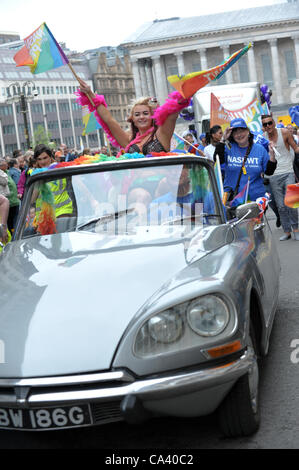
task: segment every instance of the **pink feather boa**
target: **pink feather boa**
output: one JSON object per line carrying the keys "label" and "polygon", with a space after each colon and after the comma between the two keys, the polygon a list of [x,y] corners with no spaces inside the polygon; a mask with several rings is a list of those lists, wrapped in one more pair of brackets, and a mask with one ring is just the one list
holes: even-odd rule
{"label": "pink feather boa", "polygon": [[121,147],[117,141],[112,134],[108,126],[99,115],[97,111],[97,107],[101,105],[105,106],[107,109],[107,104],[103,95],[97,95],[91,98],[94,104],[94,107],[87,96],[78,89],[75,93],[77,97],[76,102],[82,106],[88,106],[89,111],[94,113],[94,115],[97,121],[101,126],[105,132],[111,144],[116,147]]}
{"label": "pink feather boa", "polygon": [[[184,99],[182,95],[179,92],[175,91],[168,95],[168,97],[163,105],[158,107],[154,112],[153,118],[158,126],[162,126],[170,114],[179,113],[183,109],[189,106],[191,99]],[[94,106],[91,103],[88,97],[78,89],[75,93],[77,96],[76,102],[82,106],[88,106],[90,112],[94,112],[95,117],[107,135],[108,138],[112,145],[116,147],[121,147],[121,146],[114,137],[106,123],[102,120],[97,111],[97,107],[101,105],[105,106],[107,109],[107,104],[103,95],[97,95],[91,99],[93,100]],[[131,142],[129,145],[133,144]]]}
{"label": "pink feather boa", "polygon": [[189,106],[191,99],[184,99],[182,95],[177,91],[173,91],[175,92],[170,93],[164,104],[160,106],[156,109],[154,113],[153,118],[158,126],[163,125],[169,115],[180,112],[183,109]]}

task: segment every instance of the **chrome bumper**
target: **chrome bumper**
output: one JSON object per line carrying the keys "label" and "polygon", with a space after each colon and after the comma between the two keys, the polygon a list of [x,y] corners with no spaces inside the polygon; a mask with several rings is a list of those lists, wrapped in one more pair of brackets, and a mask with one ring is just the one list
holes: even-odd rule
{"label": "chrome bumper", "polygon": [[160,377],[137,380],[130,374],[124,371],[117,371],[109,373],[89,374],[73,376],[23,379],[0,379],[0,407],[31,408],[50,406],[98,402],[97,403],[120,400],[130,395],[135,396],[143,402],[149,400],[159,400],[185,395],[229,383],[235,381],[247,372],[253,363],[254,359],[252,352],[247,350],[240,358],[223,366],[190,372],[184,372]]}

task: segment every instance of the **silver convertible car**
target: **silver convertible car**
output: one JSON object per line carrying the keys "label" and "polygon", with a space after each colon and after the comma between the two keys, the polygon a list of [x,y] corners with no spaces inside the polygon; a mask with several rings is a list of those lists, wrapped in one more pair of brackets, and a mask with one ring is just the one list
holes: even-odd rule
{"label": "silver convertible car", "polygon": [[218,411],[220,427],[226,436],[250,435],[259,428],[259,357],[267,354],[270,335],[278,299],[280,264],[267,220],[255,202],[242,205],[230,217],[222,204],[212,164],[203,158],[189,155],[143,156],[138,155],[82,165],[59,166],[35,172],[30,178],[13,240],[5,246],[0,256],[0,429],[40,431],[97,425],[123,420],[133,423],[160,416],[199,417]]}

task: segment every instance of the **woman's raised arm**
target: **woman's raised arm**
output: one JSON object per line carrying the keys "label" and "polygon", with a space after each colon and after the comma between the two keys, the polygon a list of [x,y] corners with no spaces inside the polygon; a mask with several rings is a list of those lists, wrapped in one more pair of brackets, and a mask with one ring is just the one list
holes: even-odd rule
{"label": "woman's raised arm", "polygon": [[[123,130],[119,124],[113,117],[107,107],[104,97],[101,95],[96,95],[86,83],[82,79],[78,79],[80,85],[80,89],[81,93],[85,95],[88,102],[85,99],[83,102],[82,95],[78,97],[80,104],[88,104],[90,110],[96,110],[100,119],[104,122],[100,123],[103,124],[104,123],[103,127],[109,138],[109,132],[116,142],[111,142],[124,148],[128,145],[130,141],[130,137],[128,133]],[[92,102],[94,105],[93,107]]]}

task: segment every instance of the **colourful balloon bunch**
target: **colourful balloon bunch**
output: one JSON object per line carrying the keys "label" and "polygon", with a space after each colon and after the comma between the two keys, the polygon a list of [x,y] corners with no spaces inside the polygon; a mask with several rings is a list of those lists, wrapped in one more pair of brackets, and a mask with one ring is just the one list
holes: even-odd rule
{"label": "colourful balloon bunch", "polygon": [[260,86],[261,96],[262,104],[267,103],[269,110],[271,106],[271,102],[272,90],[270,90],[266,84],[264,84]]}
{"label": "colourful balloon bunch", "polygon": [[182,110],[180,114],[180,117],[187,121],[192,121],[194,118],[193,104],[193,100],[191,98],[190,105]]}
{"label": "colourful balloon bunch", "polygon": [[289,108],[289,114],[291,118],[292,122],[296,124],[296,126],[299,126],[299,105],[297,105]]}

